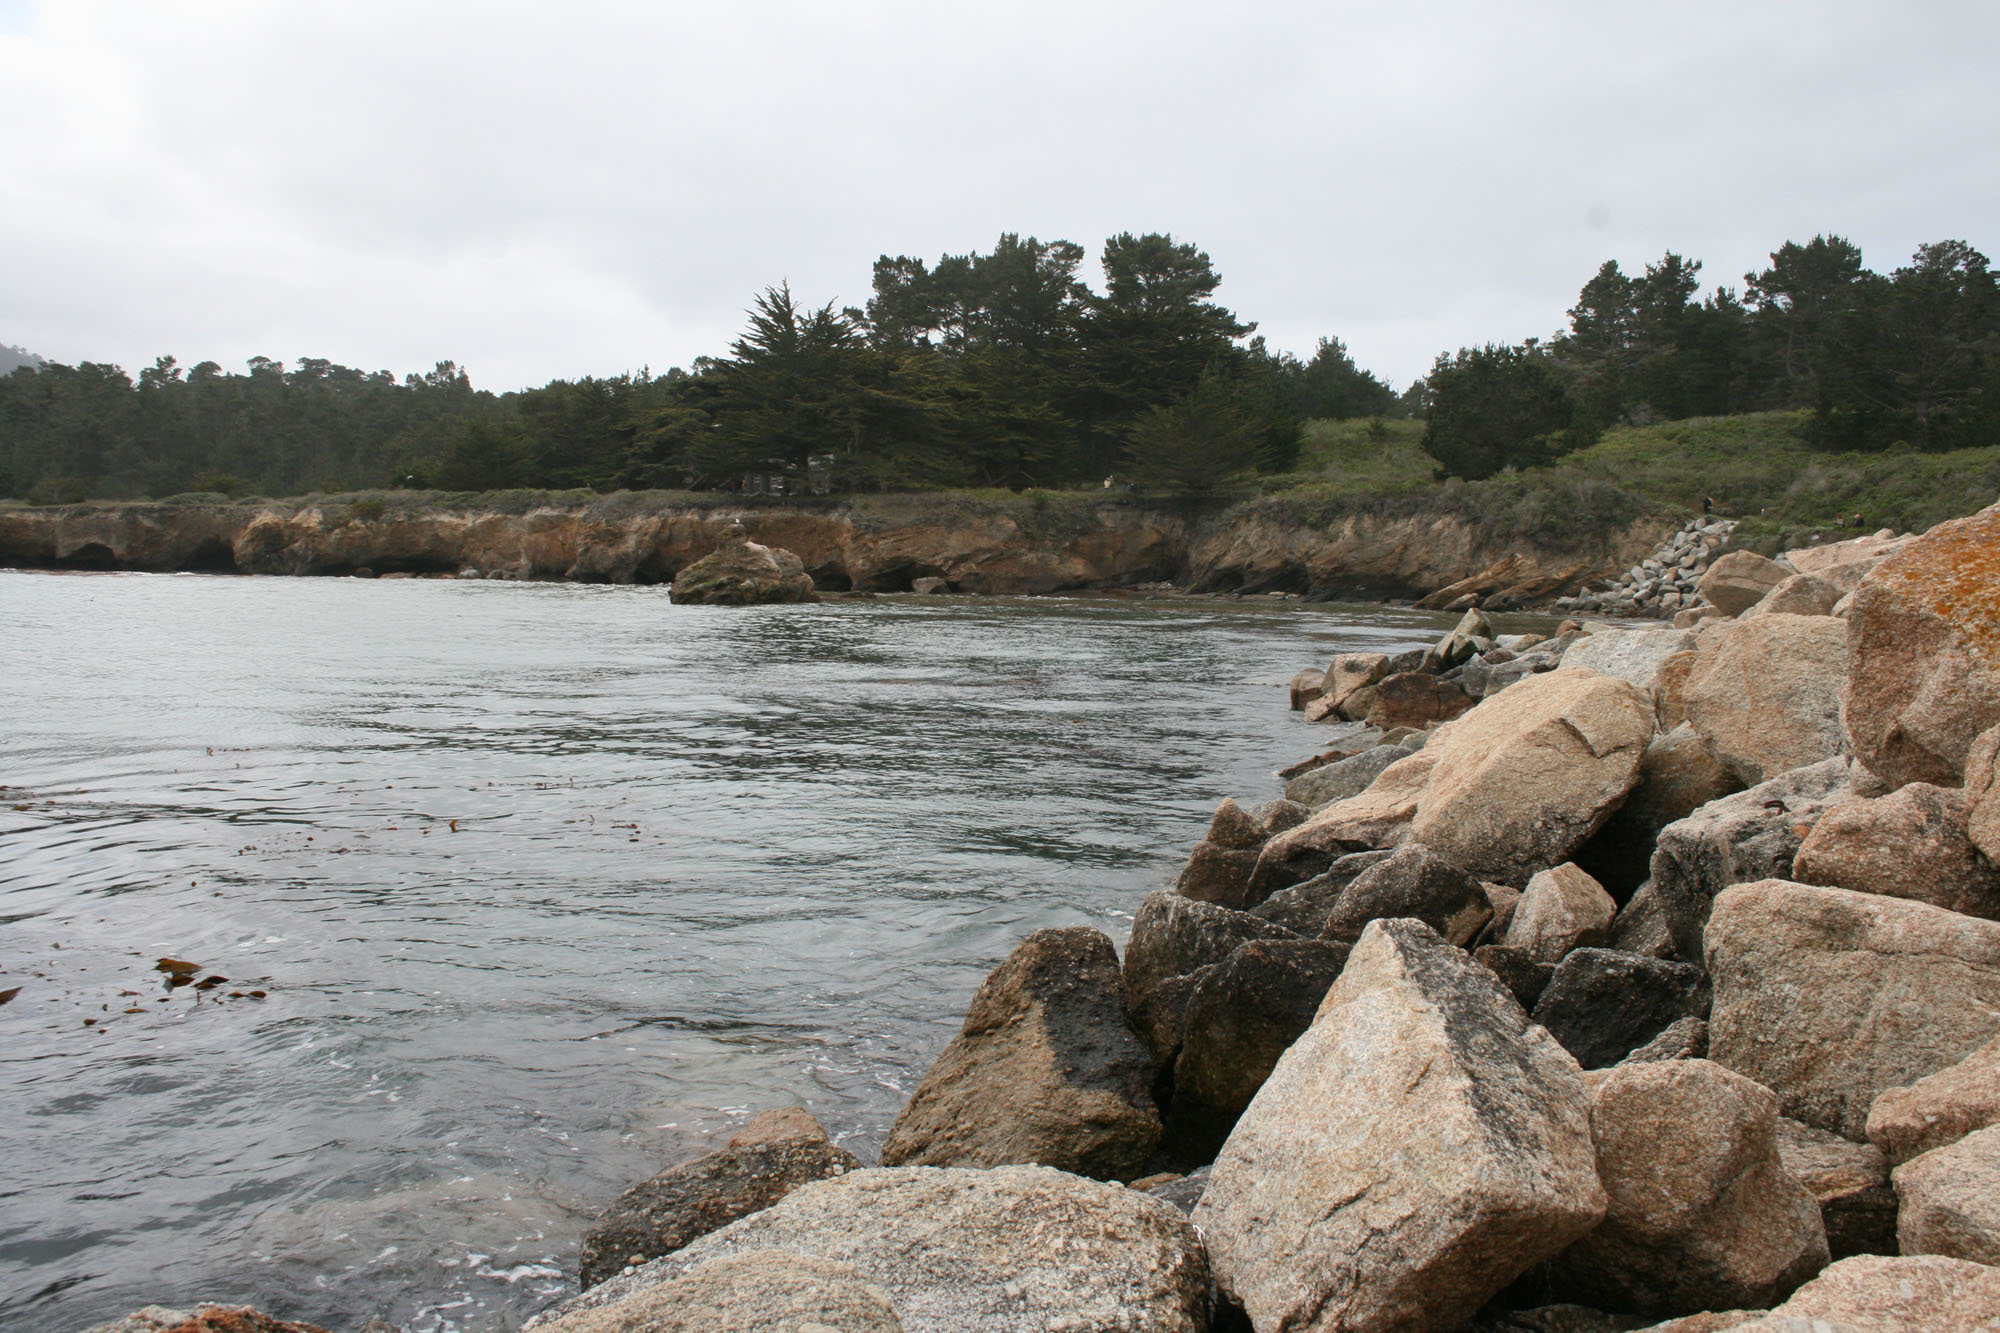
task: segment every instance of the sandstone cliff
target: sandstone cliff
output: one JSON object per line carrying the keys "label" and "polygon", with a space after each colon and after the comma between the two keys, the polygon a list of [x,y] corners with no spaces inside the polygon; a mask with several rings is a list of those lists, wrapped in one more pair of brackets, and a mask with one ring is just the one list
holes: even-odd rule
{"label": "sandstone cliff", "polygon": [[31,568],[347,575],[362,571],[617,583],[665,583],[724,539],[732,522],[741,521],[752,541],[795,552],[821,590],[904,591],[918,578],[942,578],[956,591],[993,594],[1041,594],[1169,581],[1207,591],[1289,591],[1322,598],[1413,598],[1459,582],[1497,604],[1518,604],[1556,594],[1623,566],[1656,538],[1658,523],[1640,523],[1591,556],[1503,547],[1458,517],[1353,515],[1320,527],[1249,511],[1199,521],[1118,501],[1063,506],[1053,515],[1025,504],[1020,511],[959,499],[902,498],[844,509],[648,503],[647,496],[618,496],[511,511],[456,497],[399,497],[392,503],[346,499],[250,503],[144,503],[0,509],[0,565]]}

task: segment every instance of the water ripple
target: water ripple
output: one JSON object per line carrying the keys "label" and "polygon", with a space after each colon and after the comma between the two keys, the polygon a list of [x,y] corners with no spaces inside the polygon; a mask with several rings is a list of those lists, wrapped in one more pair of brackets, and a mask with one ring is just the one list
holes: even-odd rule
{"label": "water ripple", "polygon": [[[506,1329],[563,1289],[585,1220],[630,1182],[708,1146],[759,1107],[806,1101],[845,1145],[870,1155],[989,968],[1031,929],[1092,923],[1121,938],[1138,897],[1170,876],[1221,796],[1270,794],[1272,770],[1312,747],[1280,690],[1291,670],[1351,648],[1399,648],[1435,636],[1437,619],[1377,608],[893,599],[735,612],[670,607],[659,589],[330,580],[0,574],[0,667],[11,709],[0,743],[0,989],[23,988],[0,1012],[0,1066],[13,1114],[0,1119],[0,1325],[30,1333],[75,1329],[149,1303],[226,1295],[334,1327],[380,1315],[422,1333]],[[191,961],[214,986],[169,986],[160,957]]]}

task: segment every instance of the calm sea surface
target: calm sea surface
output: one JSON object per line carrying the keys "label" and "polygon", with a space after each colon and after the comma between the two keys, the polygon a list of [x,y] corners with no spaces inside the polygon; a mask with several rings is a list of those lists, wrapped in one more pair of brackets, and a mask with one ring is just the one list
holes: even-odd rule
{"label": "calm sea surface", "polygon": [[[1090,923],[1123,943],[1137,899],[1170,879],[1220,798],[1276,795],[1274,769],[1312,752],[1314,731],[1285,709],[1284,680],[1341,649],[1397,649],[1434,639],[1442,619],[1388,608],[1259,603],[889,599],[738,611],[669,606],[664,589],[482,583],[0,573],[0,992],[0,1150],[0,1328],[68,1333],[150,1302],[240,1300],[342,1330],[377,1315],[419,1331],[507,1329],[568,1289],[582,1227],[628,1184],[711,1147],[758,1108],[802,1102],[868,1161],[987,971],[1032,929]],[[228,980],[169,987],[162,957]]]}

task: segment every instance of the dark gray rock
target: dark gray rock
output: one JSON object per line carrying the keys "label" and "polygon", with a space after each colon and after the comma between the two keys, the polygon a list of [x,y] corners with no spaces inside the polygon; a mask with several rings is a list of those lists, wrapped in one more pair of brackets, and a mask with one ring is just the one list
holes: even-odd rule
{"label": "dark gray rock", "polygon": [[1703,1018],[1688,1017],[1676,1020],[1645,1044],[1636,1048],[1618,1064],[1623,1065],[1690,1059],[1706,1058],[1709,1038],[1708,1024]]}
{"label": "dark gray rock", "polygon": [[1783,774],[1744,791],[1711,802],[1660,831],[1651,864],[1651,894],[1675,942],[1677,956],[1692,963],[1702,958],[1703,934],[1715,897],[1731,885],[1770,879],[1789,879],[1802,840],[1825,811],[1856,794],[1849,763],[1836,757]]}
{"label": "dark gray rock", "polygon": [[1326,871],[1310,880],[1275,893],[1250,910],[1250,914],[1283,926],[1302,936],[1317,937],[1322,934],[1341,894],[1351,882],[1366,870],[1388,859],[1393,853],[1385,850],[1353,853],[1339,859]]}
{"label": "dark gray rock", "polygon": [[1152,1054],[1127,1025],[1119,964],[1110,939],[1088,926],[1036,931],[991,975],[974,998],[960,1033],[938,1058],[884,1140],[881,1156],[884,1165],[987,1167],[1030,1162],[1096,1178],[1129,1179],[1141,1175],[1162,1131],[1152,1094]]}
{"label": "dark gray rock", "polygon": [[1260,803],[1249,810],[1250,815],[1258,824],[1267,838],[1304,822],[1312,815],[1311,807],[1288,798],[1281,798]]}
{"label": "dark gray rock", "polygon": [[1484,675],[1480,695],[1482,699],[1492,696],[1528,677],[1557,669],[1560,665],[1560,653],[1552,650],[1526,653],[1508,662],[1492,666]]}
{"label": "dark gray rock", "polygon": [[1130,1022],[1134,1031],[1153,1053],[1156,1069],[1171,1067],[1183,1044],[1186,1009],[1196,986],[1220,964],[1210,964],[1191,973],[1168,978],[1152,988],[1138,1006],[1129,1011]]}
{"label": "dark gray rock", "polygon": [[1422,670],[1429,650],[1420,648],[1405,651],[1389,658],[1386,671],[1380,679],[1385,679],[1390,675],[1418,671]]}
{"label": "dark gray rock", "polygon": [[863,1165],[854,1155],[823,1140],[799,1139],[727,1149],[674,1166],[626,1191],[586,1230],[579,1258],[579,1285],[588,1289],[617,1274],[637,1256],[644,1262],[675,1252],[697,1238],[774,1203],[805,1183],[839,1175]]}
{"label": "dark gray rock", "polygon": [[1193,900],[1171,890],[1160,890],[1146,896],[1137,914],[1122,968],[1127,1008],[1136,1008],[1157,985],[1171,977],[1186,975],[1208,964],[1221,962],[1240,945],[1254,939],[1297,938],[1296,932],[1248,913]]}
{"label": "dark gray rock", "polygon": [[1307,1027],[1347,959],[1348,944],[1302,939],[1252,942],[1239,947],[1196,986],[1185,1012],[1184,1041],[1176,1066],[1164,1148],[1170,1160],[1183,1163],[1210,1161],[1283,1053]]}
{"label": "dark gray rock", "polygon": [[1184,1213],[1191,1214],[1201,1198],[1207,1186],[1213,1166],[1206,1164],[1182,1175],[1147,1190],[1152,1196],[1170,1204]]}
{"label": "dark gray rock", "polygon": [[1814,1196],[1819,1205],[1832,1257],[1837,1260],[1859,1254],[1896,1254],[1898,1202],[1886,1156],[1874,1145],[1859,1143],[1785,1117],[1778,1122],[1778,1147],[1786,1171]]}
{"label": "dark gray rock", "polygon": [[1494,973],[1526,1010],[1532,1011],[1555,971],[1555,965],[1538,961],[1527,950],[1503,945],[1481,945],[1473,951],[1474,959]]}
{"label": "dark gray rock", "polygon": [[1365,870],[1341,893],[1322,933],[1327,938],[1353,943],[1372,919],[1414,918],[1425,922],[1451,943],[1465,947],[1492,916],[1492,905],[1477,879],[1419,843],[1406,843],[1383,861]]}
{"label": "dark gray rock", "polygon": [[1386,744],[1377,746],[1310,771],[1292,780],[1286,787],[1286,799],[1313,809],[1360,794],[1391,764],[1415,751],[1416,747]]}
{"label": "dark gray rock", "polygon": [[1644,883],[1620,911],[1612,926],[1609,945],[1618,951],[1662,958],[1679,958],[1679,950],[1672,924],[1660,897],[1649,880]]}
{"label": "dark gray rock", "polygon": [[1710,997],[1706,974],[1693,965],[1604,949],[1585,948],[1570,953],[1557,968],[1533,1010],[1533,1020],[1542,1025],[1588,1070],[1615,1064],[1683,1017],[1706,1017]]}

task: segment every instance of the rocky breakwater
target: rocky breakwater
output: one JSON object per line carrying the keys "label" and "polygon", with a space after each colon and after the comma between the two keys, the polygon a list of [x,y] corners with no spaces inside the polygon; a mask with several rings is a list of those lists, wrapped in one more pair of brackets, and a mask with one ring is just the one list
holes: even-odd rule
{"label": "rocky breakwater", "polygon": [[[543,1333],[654,1329],[1161,1330],[1476,1330],[1482,1333],[1834,1329],[1884,1333],[2000,1328],[2000,866],[2000,572],[1980,554],[2000,548],[2000,506],[1908,541],[1862,576],[1836,616],[1747,607],[1686,630],[1598,625],[1504,648],[1468,620],[1404,673],[1336,660],[1324,698],[1377,690],[1362,719],[1329,724],[1354,754],[1307,767],[1277,800],[1222,803],[1177,882],[1139,903],[1123,958],[1090,927],[1037,932],[994,972],[891,1131],[881,1168],[847,1160],[799,1111],[768,1118],[742,1143],[639,1186],[593,1232],[591,1288],[536,1318]],[[1456,715],[1383,729],[1381,686],[1403,674],[1438,681],[1480,660],[1490,672]]]}
{"label": "rocky breakwater", "polygon": [[1626,617],[1634,616],[1669,618],[1699,601],[1698,585],[1716,555],[1726,544],[1737,525],[1734,521],[1702,518],[1689,521],[1665,543],[1616,578],[1596,588],[1585,587],[1574,596],[1556,599],[1556,611]]}
{"label": "rocky breakwater", "polygon": [[[2000,841],[2000,645],[1988,644],[2000,574],[1965,577],[1967,544],[2000,539],[1999,508],[1911,541],[1872,564],[1835,616],[1750,605],[1683,630],[1570,624],[1552,637],[1497,637],[1477,613],[1409,660],[1346,656],[1295,683],[1295,700],[1327,721],[1329,744],[1271,801],[1222,804],[1174,885],[1139,903],[1126,949],[1086,926],[1036,933],[994,972],[889,1134],[882,1165],[795,1184],[781,1201],[686,1240],[691,1205],[661,1238],[634,1240],[624,1270],[542,1317],[542,1329],[651,1328],[686,1292],[726,1290],[735,1328],[784,1305],[743,1273],[780,1271],[786,1254],[881,1295],[901,1329],[1608,1330],[1809,1327],[1899,1330],[1992,1326],[2000,1317],[2000,1225],[1986,1188],[2000,1169]],[[1955,673],[1948,692],[1903,646],[1909,635]]]}
{"label": "rocky breakwater", "polygon": [[1772,560],[1747,550],[1727,550],[1737,525],[1733,520],[1691,520],[1675,537],[1613,582],[1553,601],[1556,612],[1672,620],[1680,628],[1717,616],[1778,613],[1828,615],[1875,566],[1915,538],[1889,529],[1845,541],[1788,551]]}

